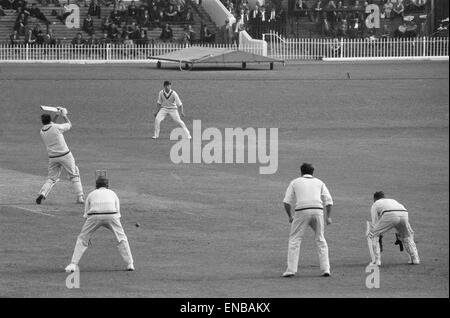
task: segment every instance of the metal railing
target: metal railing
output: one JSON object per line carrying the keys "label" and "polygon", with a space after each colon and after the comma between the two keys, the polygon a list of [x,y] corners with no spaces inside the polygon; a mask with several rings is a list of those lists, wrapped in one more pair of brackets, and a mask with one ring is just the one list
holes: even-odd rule
{"label": "metal railing", "polygon": [[267,43],[267,51],[260,45],[247,44],[239,46],[235,44],[196,44],[192,45],[179,43],[155,43],[144,45],[117,45],[113,44],[99,45],[87,45],[76,47],[69,44],[52,45],[0,44],[0,63],[9,63],[13,62],[22,63],[32,62],[67,63],[134,63],[151,62],[150,58],[190,47],[220,48],[243,51],[287,61],[292,60],[389,60],[404,59],[427,59],[431,58],[448,59],[449,44],[448,37],[387,38],[340,39],[336,38],[318,38],[308,39],[304,38],[292,39],[285,39],[275,33],[263,34],[263,38]]}
{"label": "metal railing", "polygon": [[268,42],[268,56],[279,59],[288,60],[317,60],[321,59],[342,60],[385,60],[408,59],[417,59],[440,58],[448,59],[449,49],[449,42],[448,37],[427,37],[405,38],[391,38],[387,37],[377,38],[372,37],[356,39],[336,38],[315,38],[311,39],[301,38],[284,38],[274,32],[263,34],[263,39]]}

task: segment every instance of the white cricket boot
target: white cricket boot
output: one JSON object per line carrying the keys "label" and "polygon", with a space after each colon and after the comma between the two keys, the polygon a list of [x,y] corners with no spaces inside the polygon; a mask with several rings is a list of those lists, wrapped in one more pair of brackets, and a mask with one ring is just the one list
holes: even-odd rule
{"label": "white cricket boot", "polygon": [[131,264],[128,264],[126,270],[129,271],[135,271],[135,268],[133,263],[129,263]]}
{"label": "white cricket boot", "polygon": [[295,273],[288,271],[287,271],[283,273],[282,276],[283,277],[287,278],[295,276]]}

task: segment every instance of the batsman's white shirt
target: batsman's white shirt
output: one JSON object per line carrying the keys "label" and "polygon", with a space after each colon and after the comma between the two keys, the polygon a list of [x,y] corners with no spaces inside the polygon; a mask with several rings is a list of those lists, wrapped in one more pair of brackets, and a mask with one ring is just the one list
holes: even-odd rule
{"label": "batsman's white shirt", "polygon": [[182,105],[182,103],[178,95],[175,91],[171,90],[167,93],[166,94],[165,90],[160,90],[157,102],[162,108],[171,109],[178,109],[176,108]]}
{"label": "batsman's white shirt", "polygon": [[323,208],[324,205],[333,205],[333,201],[329,191],[326,186],[321,180],[316,178],[311,175],[303,175],[303,176],[293,180],[289,185],[286,191],[285,197],[283,201],[285,203],[291,204],[295,201],[295,210],[305,210],[311,208]]}
{"label": "batsman's white shirt", "polygon": [[67,123],[61,124],[57,124],[52,122],[49,124],[43,126],[40,132],[41,137],[47,149],[48,156],[51,158],[58,157],[66,154],[70,152],[65,140],[63,133],[71,129],[71,124]]}
{"label": "batsman's white shirt", "polygon": [[85,204],[85,210],[84,217],[87,218],[88,216],[99,215],[110,215],[121,218],[120,211],[120,204],[119,199],[115,192],[106,188],[100,188],[91,192],[86,199]]}
{"label": "batsman's white shirt", "polygon": [[407,211],[405,207],[397,201],[393,199],[384,198],[378,200],[374,202],[371,208],[371,212],[372,224],[376,224],[381,218],[384,214],[384,213],[388,213],[393,215],[399,213],[404,216],[406,211],[407,214]]}

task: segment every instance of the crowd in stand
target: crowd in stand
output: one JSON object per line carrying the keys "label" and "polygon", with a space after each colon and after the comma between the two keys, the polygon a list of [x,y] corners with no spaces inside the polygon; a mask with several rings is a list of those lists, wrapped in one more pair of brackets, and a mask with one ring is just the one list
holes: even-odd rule
{"label": "crowd in stand", "polygon": [[[83,19],[81,28],[90,38],[85,39],[82,32],[78,32],[71,44],[78,46],[89,44],[94,45],[99,44],[110,43],[130,45],[135,44],[146,44],[152,41],[170,42],[175,41],[171,24],[185,24],[183,38],[179,40],[191,43],[199,41],[214,42],[215,36],[206,26],[202,25],[202,29],[199,36],[193,29],[194,13],[192,8],[186,4],[185,0],[144,0],[137,4],[133,1],[125,3],[121,0],[78,0],[40,0],[41,5],[55,4],[58,8],[51,13],[63,24],[72,11],[66,4],[73,3],[89,7],[87,16]],[[1,6],[6,9],[17,11],[17,16],[10,39],[12,44],[19,43],[22,36],[26,44],[51,44],[59,42],[54,36],[50,25],[57,23],[51,21],[41,12],[36,3],[30,5],[24,0],[0,0]],[[162,30],[158,39],[148,39],[148,31],[158,28]],[[34,17],[46,26],[43,31],[39,23],[34,26],[28,24],[29,17]],[[101,6],[112,6],[113,9],[110,14],[102,15]],[[94,19],[101,19],[101,28],[95,27]]]}
{"label": "crowd in stand", "polygon": [[226,43],[233,43],[238,44],[239,40],[239,32],[244,30],[249,32],[253,37],[260,38],[262,33],[266,32],[270,29],[284,28],[286,23],[286,12],[281,6],[279,0],[278,2],[267,0],[262,5],[260,1],[256,1],[255,7],[251,9],[247,0],[221,0],[225,7],[234,17],[236,21],[233,24],[228,18],[222,28],[223,35]]}
{"label": "crowd in stand", "polygon": [[323,36],[355,37],[361,36],[363,32],[370,35],[373,30],[365,28],[365,21],[369,13],[366,12],[366,7],[371,4],[376,4],[380,10],[380,18],[382,31],[386,34],[390,34],[390,28],[387,21],[397,21],[394,25],[395,29],[399,28],[400,35],[397,31],[392,35],[402,36],[402,30],[407,30],[405,36],[416,36],[414,31],[418,28],[415,22],[404,20],[407,13],[424,11],[427,1],[425,0],[370,0],[366,1],[362,0],[318,0],[314,1],[302,0],[290,0],[294,3],[293,10],[299,16],[303,16],[308,17],[311,22],[320,23]]}

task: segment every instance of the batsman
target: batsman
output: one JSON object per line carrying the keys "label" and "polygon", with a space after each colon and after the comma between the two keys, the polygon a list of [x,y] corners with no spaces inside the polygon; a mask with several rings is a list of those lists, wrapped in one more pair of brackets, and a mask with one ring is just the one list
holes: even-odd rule
{"label": "batsman", "polygon": [[414,241],[414,233],[409,223],[408,212],[405,207],[394,199],[385,198],[383,191],[378,191],[374,193],[373,198],[374,202],[371,208],[371,215],[372,223],[368,222],[366,232],[370,254],[372,259],[372,264],[381,265],[381,261],[380,238],[383,234],[392,229],[396,229],[396,235],[398,242],[395,243],[400,245],[401,251],[403,245],[409,257],[408,264],[420,264],[420,260],[415,242]]}
{"label": "batsman", "polygon": [[[50,115],[46,113],[41,115],[41,121],[43,125],[40,132],[41,137],[46,147],[49,159],[48,168],[48,176],[46,181],[42,187],[36,200],[36,204],[41,204],[42,200],[45,200],[53,187],[59,180],[60,175],[63,169],[67,172],[72,183],[74,191],[77,197],[76,202],[82,204],[84,203],[84,196],[78,167],[76,166],[74,158],[66,143],[63,133],[71,129],[72,125],[68,117],[67,109],[60,107],[54,109],[57,113],[53,120]],[[62,124],[57,124],[56,122],[60,114],[65,122]]]}

